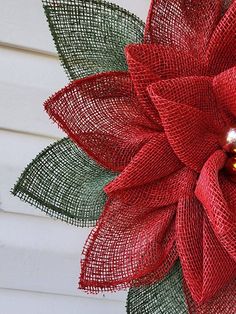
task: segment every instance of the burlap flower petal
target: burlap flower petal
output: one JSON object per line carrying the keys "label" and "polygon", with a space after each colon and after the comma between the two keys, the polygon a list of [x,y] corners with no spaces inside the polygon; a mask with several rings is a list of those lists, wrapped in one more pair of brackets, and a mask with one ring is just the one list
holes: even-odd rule
{"label": "burlap flower petal", "polygon": [[224,118],[228,127],[230,126],[234,126],[235,124],[236,112],[236,67],[234,67],[216,76],[213,80],[213,84],[214,92],[217,98],[218,106],[222,111],[222,114],[224,114]]}
{"label": "burlap flower petal", "polygon": [[168,272],[168,262],[172,264],[175,260],[169,258],[173,249],[175,253],[175,234],[174,217],[176,209],[176,205],[160,208],[148,208],[134,204],[128,205],[114,198],[109,198],[108,202],[104,211],[96,226],[89,237],[84,250],[84,258],[82,261],[82,267],[80,281],[80,287],[85,290],[92,292],[98,292],[102,290],[112,291],[132,286],[134,281],[147,275],[153,272],[158,272],[159,267],[163,276],[163,264]]}
{"label": "burlap flower petal", "polygon": [[173,268],[167,276],[162,280],[152,285],[136,288],[131,288],[129,291],[127,301],[127,314],[187,314],[188,312],[183,289],[182,284],[182,275],[181,266],[178,261]]}
{"label": "burlap flower petal", "polygon": [[[179,199],[183,194],[186,188],[186,182],[191,181],[192,177],[192,171],[186,167],[182,167],[181,169],[159,180],[155,180],[147,184],[142,185],[135,187],[126,188],[125,184],[121,186],[116,191],[116,179],[106,186],[104,189],[109,196],[114,195],[121,200],[126,204],[132,205],[137,205],[146,208],[157,208],[177,203]],[[119,178],[118,181],[119,184]]]}
{"label": "burlap flower petal", "polygon": [[152,0],[150,11],[147,21],[145,33],[145,41],[148,43],[156,43],[171,46],[181,50],[188,51],[195,55],[199,55],[202,59],[205,55],[203,54],[206,49],[210,38],[221,16],[222,12],[221,1],[211,0],[200,0],[196,1],[188,0]]}
{"label": "burlap flower petal", "polygon": [[93,226],[100,215],[103,209],[107,197],[103,191],[103,187],[117,175],[100,167],[70,140],[66,138],[48,147],[44,150],[33,160],[22,174],[14,188],[13,193],[21,199],[39,208],[51,216],[62,220],[77,226]]}
{"label": "burlap flower petal", "polygon": [[236,22],[236,1],[231,1],[232,3],[215,30],[210,41],[207,53],[207,55],[209,62],[209,73],[215,75],[219,73],[228,69],[236,64],[236,40],[235,36]]}
{"label": "burlap flower petal", "polygon": [[200,75],[204,72],[204,65],[197,59],[188,53],[179,51],[173,47],[151,44],[150,45],[144,44],[132,44],[127,46],[125,50],[129,70],[136,93],[139,100],[139,105],[143,108],[147,115],[153,119],[159,127],[161,126],[160,119],[157,111],[151,100],[147,90],[147,87],[152,83],[165,79],[169,79],[183,76]]}
{"label": "burlap flower petal", "polygon": [[[169,274],[176,261],[178,260],[178,254],[175,242],[172,248],[169,252],[162,264],[157,267],[154,271],[148,273],[143,276],[138,278],[133,281],[131,286],[134,287],[142,287],[153,284],[162,280]],[[175,227],[174,226],[174,221],[171,225],[171,228]],[[171,229],[169,235],[172,236],[172,231]],[[168,241],[168,237],[167,236],[166,241]]]}
{"label": "burlap flower petal", "polygon": [[116,171],[122,170],[131,160],[141,148],[155,133],[149,121],[137,108],[137,100],[133,92],[132,83],[128,74],[123,72],[110,72],[93,76],[73,82],[50,98],[45,104],[45,108],[51,118],[81,147],[93,158],[108,169]]}
{"label": "burlap flower petal", "polygon": [[164,130],[171,146],[180,160],[193,170],[200,172],[202,167],[211,154],[219,147],[217,132],[221,131],[221,125],[224,125],[218,111],[213,92],[211,83],[211,79],[202,77],[186,77],[177,79],[161,81],[150,86],[149,91],[153,101],[159,112]]}
{"label": "burlap flower petal", "polygon": [[236,217],[235,213],[236,203],[236,184],[230,181],[221,171],[224,166],[226,158],[225,154],[221,151],[217,151],[208,159],[201,172],[197,184],[195,193],[198,199],[200,200],[204,207],[211,223],[213,230],[225,249],[232,257],[236,262]]}
{"label": "burlap flower petal", "polygon": [[180,199],[177,212],[176,223],[176,232],[177,246],[183,271],[184,277],[193,298],[195,302],[200,303],[208,301],[222,288],[236,276],[236,268],[235,263],[224,249],[214,233],[207,217],[201,204],[194,195],[188,195]]}
{"label": "burlap flower petal", "polygon": [[205,302],[202,304],[198,304],[194,302],[188,289],[186,285],[184,285],[186,289],[184,289],[189,311],[188,313],[195,314],[235,314],[236,312],[236,279],[234,279],[231,281],[226,285],[211,299],[207,302]]}
{"label": "burlap flower petal", "polygon": [[123,70],[127,69],[124,53],[124,47],[129,43],[137,43],[142,41],[143,37],[144,23],[136,16],[114,4],[101,0],[43,0],[44,8],[59,56],[67,73],[72,80],[103,72]]}
{"label": "burlap flower petal", "polygon": [[153,181],[158,180],[175,172],[182,168],[184,166],[177,157],[173,151],[164,133],[160,133],[155,136],[147,143],[146,143],[134,157],[124,170],[120,174],[110,185],[106,187],[106,192],[110,193],[118,190],[122,190],[139,186],[145,187],[143,186]]}

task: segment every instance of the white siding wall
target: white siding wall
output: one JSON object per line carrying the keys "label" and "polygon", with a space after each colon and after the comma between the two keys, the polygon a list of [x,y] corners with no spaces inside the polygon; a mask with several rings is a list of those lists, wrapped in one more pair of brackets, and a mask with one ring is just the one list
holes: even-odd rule
{"label": "white siding wall", "polygon": [[[52,93],[67,84],[67,79],[58,61],[41,5],[40,0],[0,0],[0,152],[0,314],[72,314],[103,313],[120,314],[125,313],[125,293],[111,294],[92,296],[87,295],[77,289],[80,256],[83,244],[89,232],[87,229],[79,229],[61,222],[50,219],[38,210],[26,204],[11,196],[9,192],[22,170],[39,151],[63,135],[56,126],[51,123],[43,110],[42,103]],[[113,0],[118,3],[145,19],[148,10],[149,0]]]}

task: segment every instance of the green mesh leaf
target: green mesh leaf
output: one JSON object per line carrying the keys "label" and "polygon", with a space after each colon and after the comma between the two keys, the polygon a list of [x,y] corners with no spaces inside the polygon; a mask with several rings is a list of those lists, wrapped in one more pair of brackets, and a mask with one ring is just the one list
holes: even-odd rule
{"label": "green mesh leaf", "polygon": [[105,193],[103,191],[103,187],[115,177],[115,174],[106,170],[98,165],[70,140],[66,138],[51,145],[41,152],[29,165],[25,170],[18,181],[13,190],[13,194],[25,201],[36,206],[51,216],[78,226],[93,226],[98,218],[104,206],[106,199]]}
{"label": "green mesh leaf", "polygon": [[44,8],[59,56],[67,73],[72,80],[101,72],[116,71],[123,71],[127,69],[124,53],[124,47],[129,43],[136,43],[141,42],[143,38],[144,24],[139,18],[127,11],[114,4],[111,4],[102,0],[42,0]]}
{"label": "green mesh leaf", "polygon": [[187,314],[188,312],[185,300],[182,284],[182,276],[181,267],[179,262],[177,262],[170,273],[161,281],[155,284],[149,286],[137,288],[131,288],[128,294],[127,305],[127,313],[130,314]]}

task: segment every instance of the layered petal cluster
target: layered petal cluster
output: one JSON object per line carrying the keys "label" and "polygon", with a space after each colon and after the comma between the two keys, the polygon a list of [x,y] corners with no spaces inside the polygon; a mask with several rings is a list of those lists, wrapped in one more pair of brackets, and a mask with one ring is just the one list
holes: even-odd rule
{"label": "layered petal cluster", "polygon": [[[97,59],[98,50],[89,44],[93,57],[87,57],[87,61],[94,74],[83,79],[84,67],[79,73],[81,56],[86,43],[79,41],[76,58],[66,69],[73,74],[78,73],[79,78],[51,97],[45,104],[46,112],[93,161],[93,167],[98,168],[96,180],[100,182],[106,196],[104,208],[85,245],[80,284],[81,289],[94,292],[132,287],[128,299],[127,313],[199,313],[234,314],[236,310],[236,184],[224,167],[230,157],[223,147],[221,139],[236,125],[236,1],[214,0],[152,0],[142,43],[135,43],[140,36],[140,22],[126,12],[102,1],[96,8],[98,16],[103,16],[102,12],[113,12],[117,19],[107,19],[105,25],[111,24],[100,43],[106,42],[106,35],[111,39],[119,38],[125,15],[132,35],[125,36],[125,55],[128,68],[111,67],[103,71],[93,71],[93,61],[103,63]],[[90,12],[88,8],[94,1],[47,0],[45,5],[49,21],[53,21],[75,5],[81,4],[81,11]],[[110,50],[105,50],[106,65],[113,64],[120,49],[114,55]],[[90,25],[96,26],[97,18],[90,17]],[[173,301],[163,298],[168,291]],[[53,30],[59,35],[57,21]],[[150,296],[161,296],[154,301]],[[114,45],[108,39],[110,49]],[[96,197],[102,190],[96,189]],[[69,49],[70,41],[64,44]],[[63,54],[65,67],[67,58]],[[110,30],[113,36],[108,36]],[[92,42],[90,37],[86,42]]]}

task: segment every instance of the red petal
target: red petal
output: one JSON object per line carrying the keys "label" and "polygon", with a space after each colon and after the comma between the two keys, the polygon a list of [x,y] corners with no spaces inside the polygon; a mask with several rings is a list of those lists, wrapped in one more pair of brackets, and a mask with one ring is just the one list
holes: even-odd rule
{"label": "red petal", "polygon": [[169,45],[178,49],[189,51],[196,55],[201,55],[205,51],[210,38],[221,16],[221,0],[200,0],[196,1],[188,0],[152,0],[151,6],[146,26],[145,37],[145,41],[149,43],[155,43]]}
{"label": "red petal", "polygon": [[203,294],[203,298],[207,299],[217,292],[229,282],[236,276],[236,264],[235,262],[226,251],[218,240],[214,232],[207,216],[204,213],[203,236]]}
{"label": "red petal", "polygon": [[117,191],[113,192],[112,189],[114,189],[113,182],[105,188],[106,192],[109,192],[113,194],[123,202],[130,205],[134,205],[151,208],[156,208],[166,206],[172,204],[177,203],[180,197],[182,197],[184,191],[186,187],[186,182],[192,179],[192,171],[185,167],[176,172],[169,175],[170,176],[165,177],[158,181],[154,181],[150,183],[145,185]]}
{"label": "red petal", "polygon": [[46,102],[45,108],[52,119],[56,121],[63,130],[80,146],[92,157],[104,166],[112,170],[121,170],[125,167],[144,144],[151,138],[154,133],[149,122],[137,108],[137,100],[134,96],[132,90],[132,84],[130,78],[126,73],[118,72],[117,73],[111,72],[98,75],[75,81],[53,96]]}
{"label": "red petal", "polygon": [[176,235],[177,247],[179,254],[184,276],[185,280],[190,288],[193,295],[197,300],[201,300],[202,290],[202,269],[203,255],[202,248],[203,236],[202,232],[203,224],[203,218],[202,209],[199,203],[197,203],[194,199],[186,197],[182,197],[179,202],[178,207],[176,219]]}
{"label": "red petal", "polygon": [[209,45],[207,54],[209,59],[209,72],[215,75],[235,65],[236,63],[236,39],[235,35],[236,23],[236,2],[233,1],[227,12],[221,20],[216,29],[212,37]]}
{"label": "red petal", "polygon": [[235,124],[236,110],[236,67],[234,67],[222,73],[214,78],[213,82],[213,86],[215,94],[217,97],[217,101],[220,107],[224,113],[227,124],[231,124],[231,126]]}
{"label": "red petal", "polygon": [[89,238],[84,252],[85,258],[82,262],[82,271],[80,281],[80,287],[89,291],[99,292],[101,290],[114,290],[131,286],[133,282],[159,270],[163,275],[163,265],[167,266],[166,261],[174,262],[169,258],[174,246],[174,217],[176,206],[165,207],[158,209],[150,209],[136,205],[130,206],[123,204],[117,200],[110,199],[99,221],[97,226],[91,234]]}
{"label": "red petal", "polygon": [[208,301],[211,298],[226,284],[236,275],[236,264],[231,258],[221,245],[217,239],[204,212],[204,210],[200,203],[194,196],[188,196],[181,199],[179,203],[176,221],[176,232],[177,246],[180,258],[184,276],[192,296],[196,303],[200,303]]}
{"label": "red petal", "polygon": [[214,95],[212,90],[211,79],[202,77],[188,77],[184,78],[162,81],[152,85],[149,91],[152,98],[159,112],[165,132],[170,144],[175,152],[182,162],[192,169],[199,172],[205,162],[214,151],[219,147],[218,140],[218,136],[216,133],[222,124],[221,118],[218,114]]}
{"label": "red petal", "polygon": [[228,180],[223,174],[218,172],[224,167],[226,157],[222,151],[216,151],[205,164],[201,172],[197,185],[195,193],[197,197],[201,202],[206,210],[208,216],[216,235],[226,250],[236,262],[236,190],[236,184]]}
{"label": "red petal", "polygon": [[140,104],[146,113],[155,121],[160,124],[159,116],[155,107],[152,103],[148,94],[147,87],[152,83],[160,80],[161,79],[166,79],[192,75],[200,75],[203,71],[198,60],[193,58],[192,56],[187,53],[180,52],[173,48],[156,45],[145,45],[138,44],[127,46],[126,51],[127,62],[132,79]]}
{"label": "red petal", "polygon": [[154,137],[146,144],[140,150],[128,165],[115,180],[110,183],[105,189],[108,194],[117,190],[121,190],[145,184],[153,181],[158,180],[178,170],[183,167],[183,165],[176,156],[168,142],[164,133],[160,133],[160,134]]}
{"label": "red petal", "polygon": [[188,305],[189,310],[189,314],[235,314],[236,312],[236,279],[234,278],[233,280],[222,289],[220,290],[218,294],[214,296],[211,300],[200,305],[193,301],[191,295],[186,286],[185,287],[185,293]]}
{"label": "red petal", "polygon": [[[168,255],[166,257],[162,264],[153,272],[148,273],[146,276],[136,279],[132,284],[133,287],[138,287],[152,284],[162,280],[168,275],[178,258],[178,253],[176,247],[176,245],[174,244]],[[172,234],[172,231],[170,231],[170,234]],[[174,228],[174,223],[173,226]]]}

